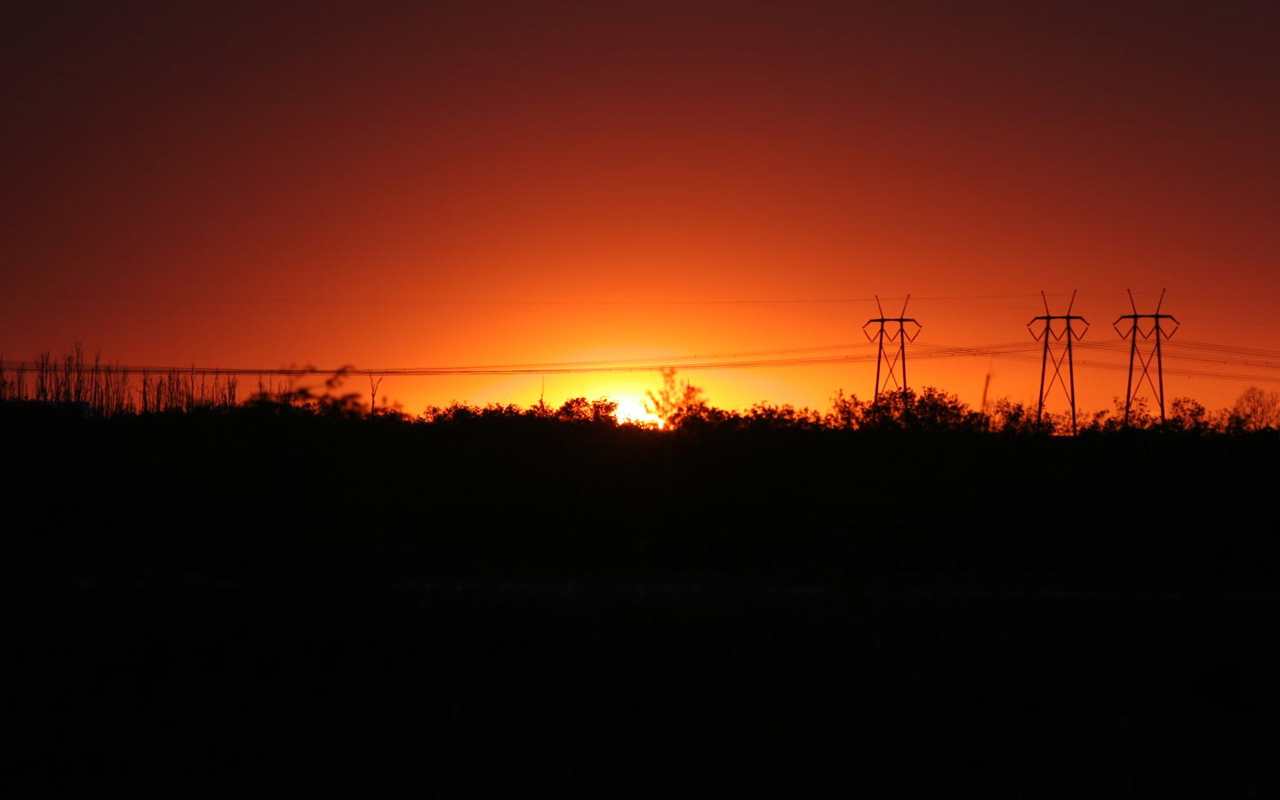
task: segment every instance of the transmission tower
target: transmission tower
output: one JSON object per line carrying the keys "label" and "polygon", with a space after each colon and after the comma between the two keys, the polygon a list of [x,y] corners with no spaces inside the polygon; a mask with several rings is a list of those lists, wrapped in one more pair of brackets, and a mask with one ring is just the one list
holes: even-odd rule
{"label": "transmission tower", "polygon": [[[1129,365],[1128,385],[1125,404],[1125,425],[1129,423],[1132,403],[1144,380],[1154,393],[1158,403],[1161,422],[1165,422],[1165,406],[1161,343],[1163,339],[1171,338],[1180,324],[1173,316],[1159,313],[1165,292],[1162,288],[1155,314],[1138,314],[1131,291],[1128,291],[1133,314],[1120,316],[1112,325],[1122,338],[1129,338],[1131,343]],[[1130,320],[1129,331],[1122,331],[1119,326],[1120,320]],[[1161,323],[1165,319],[1173,321],[1173,330],[1165,330]],[[1153,360],[1155,364],[1156,382],[1152,382],[1151,367]],[[1135,362],[1140,368],[1140,373],[1135,387]],[[1150,343],[1143,348],[1138,347],[1140,339]],[[1149,326],[1144,327],[1143,321],[1149,321]]]}
{"label": "transmission tower", "polygon": [[[1033,318],[1028,324],[1029,329],[1037,322],[1044,322],[1043,328],[1039,331],[1032,330],[1033,337],[1038,341],[1044,341],[1037,420],[1042,420],[1046,397],[1051,393],[1055,384],[1062,387],[1067,397],[1071,413],[1071,430],[1074,435],[1077,430],[1077,413],[1073,361],[1073,341],[1081,340],[1090,323],[1081,316],[1071,314],[1076,294],[1074,290],[1066,315],[1051,315],[1046,298],[1043,291],[1041,291],[1046,314]],[[1085,325],[1084,330],[1073,329],[1072,324],[1077,319]],[[1065,360],[1067,371],[1067,377],[1065,383],[1062,374],[1062,367]],[[1046,376],[1051,365],[1053,373],[1046,386]],[[1054,321],[1062,322],[1061,327],[1055,327]],[[1055,349],[1055,343],[1061,343]]]}
{"label": "transmission tower", "polygon": [[[867,321],[862,328],[869,341],[875,341],[878,346],[875,393],[876,400],[892,383],[895,389],[904,393],[908,392],[905,343],[914,341],[922,326],[914,319],[903,316],[911,295],[906,296],[899,318],[886,318],[877,294],[876,301],[881,316]],[[873,324],[878,326],[873,334],[868,330]],[[896,341],[896,353],[893,345]],[[884,368],[882,382],[882,365]],[[914,326],[909,330],[908,325]]]}

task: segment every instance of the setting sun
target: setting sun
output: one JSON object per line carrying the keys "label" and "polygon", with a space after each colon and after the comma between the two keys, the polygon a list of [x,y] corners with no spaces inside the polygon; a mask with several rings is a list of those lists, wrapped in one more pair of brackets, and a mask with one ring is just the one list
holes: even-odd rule
{"label": "setting sun", "polygon": [[663,427],[663,421],[656,415],[646,410],[643,402],[634,397],[628,396],[612,398],[618,403],[616,417],[619,423],[628,423],[640,425],[654,425],[660,428]]}

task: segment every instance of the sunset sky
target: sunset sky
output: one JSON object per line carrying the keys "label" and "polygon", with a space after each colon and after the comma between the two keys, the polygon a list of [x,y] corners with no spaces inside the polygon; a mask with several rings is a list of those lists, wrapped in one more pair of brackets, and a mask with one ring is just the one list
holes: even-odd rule
{"label": "sunset sky", "polygon": [[[1280,390],[1280,5],[1257,2],[483,2],[20,2],[7,4],[0,27],[4,112],[0,117],[0,354],[8,361],[82,345],[119,364],[258,368],[295,366],[383,368],[598,363],[615,367],[828,357],[825,363],[682,372],[728,409],[763,401],[827,408],[834,391],[870,396],[876,362],[862,323],[903,308],[924,326],[908,355],[910,385],[942,387],[977,405],[989,375],[991,396],[1035,402],[1041,365],[1026,322],[1044,312],[1040,291],[1059,315],[1077,289],[1074,311],[1092,324],[1076,357],[1081,408],[1106,409],[1125,386],[1125,350],[1111,322],[1130,311],[1127,289],[1145,314],[1158,302],[1182,324],[1166,349],[1166,393],[1225,407],[1249,384]],[[381,389],[414,414],[430,403],[559,402],[570,396],[637,398],[661,382],[656,371],[538,373],[539,365],[517,374],[388,378]],[[1022,359],[988,349],[1017,343]]]}

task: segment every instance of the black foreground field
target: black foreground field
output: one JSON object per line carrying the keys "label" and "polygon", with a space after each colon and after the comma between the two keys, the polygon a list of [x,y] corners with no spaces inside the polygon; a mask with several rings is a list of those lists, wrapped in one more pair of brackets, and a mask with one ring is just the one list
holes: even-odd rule
{"label": "black foreground field", "polygon": [[1274,499],[1280,441],[1270,434],[1194,436],[1138,432],[1064,438],[973,434],[767,430],[662,434],[600,425],[514,424],[439,426],[242,413],[83,420],[56,415],[4,417],[4,565],[10,611],[5,717],[19,741],[4,772],[22,797],[116,790],[134,796],[217,794],[292,796],[716,796],[720,795],[1038,797],[1270,796],[1280,787],[1272,753],[1280,701],[1272,639],[1280,620]]}

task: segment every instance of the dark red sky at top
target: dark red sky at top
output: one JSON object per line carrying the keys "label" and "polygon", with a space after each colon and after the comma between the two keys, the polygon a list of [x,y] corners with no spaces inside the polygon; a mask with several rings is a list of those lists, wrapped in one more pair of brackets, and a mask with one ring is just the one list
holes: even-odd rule
{"label": "dark red sky at top", "polygon": [[[1159,296],[1183,325],[1173,340],[1279,350],[1280,217],[1280,13],[1269,3],[1149,2],[1133,3],[152,3],[20,3],[4,11],[0,351],[8,360],[81,343],[122,364],[275,367],[298,364],[400,367],[673,358],[864,343],[827,354],[867,355],[861,324],[878,313],[873,296],[923,322],[920,345],[970,347],[1026,341],[1044,289],[1056,314],[1078,288],[1075,310],[1093,323],[1085,342],[1117,343],[1111,321],[1129,311],[1128,288],[1149,313]],[[385,388],[416,412],[426,403],[555,400],[574,395],[636,395],[659,382],[653,372],[404,379]],[[731,408],[762,400],[824,407],[835,389],[870,395],[874,361],[690,373],[716,404]],[[988,374],[993,394],[1034,401],[1040,363],[983,356],[912,361],[911,383],[941,386],[975,403]],[[1225,406],[1250,382],[1276,389],[1277,361],[1268,366],[1170,361],[1169,392]],[[1081,366],[1081,405],[1102,409],[1125,390],[1123,371]],[[1091,352],[1086,358],[1120,364],[1124,354]]]}

